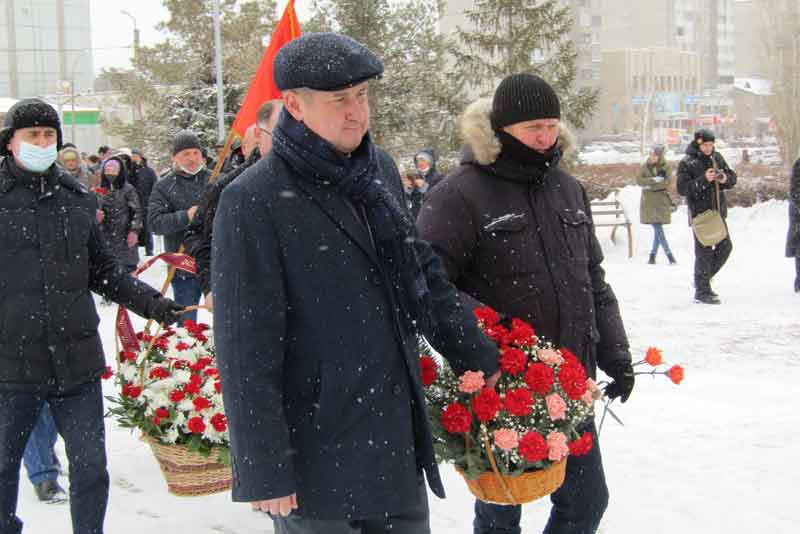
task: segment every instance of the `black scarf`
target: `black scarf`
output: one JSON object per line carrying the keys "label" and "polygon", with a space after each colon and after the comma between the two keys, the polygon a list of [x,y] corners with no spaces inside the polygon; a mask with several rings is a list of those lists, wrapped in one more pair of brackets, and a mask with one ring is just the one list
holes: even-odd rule
{"label": "black scarf", "polygon": [[430,292],[413,244],[416,239],[415,227],[385,184],[383,172],[378,163],[378,154],[368,132],[357,149],[348,156],[337,151],[332,145],[295,119],[284,109],[273,132],[273,152],[295,170],[302,179],[315,184],[333,188],[353,205],[358,212],[364,213],[372,235],[378,256],[396,291],[406,324],[412,331],[419,329],[426,330],[433,325],[432,302]]}
{"label": "black scarf", "polygon": [[504,131],[495,131],[497,136],[501,143],[502,150],[496,161],[486,166],[486,169],[499,178],[520,183],[525,183],[537,188],[543,185],[546,173],[558,164],[562,156],[562,151],[558,140],[545,154],[532,149]]}

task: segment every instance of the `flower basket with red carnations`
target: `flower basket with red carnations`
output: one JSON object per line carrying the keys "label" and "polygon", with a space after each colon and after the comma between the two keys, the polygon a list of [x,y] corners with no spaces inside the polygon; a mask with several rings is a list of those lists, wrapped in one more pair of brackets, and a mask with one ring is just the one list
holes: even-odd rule
{"label": "flower basket with red carnations", "polygon": [[565,349],[557,349],[537,337],[532,326],[515,318],[507,325],[501,324],[499,315],[489,307],[474,310],[480,326],[499,346],[501,375],[495,387],[488,387],[482,372],[467,371],[458,377],[447,364],[430,355],[430,351],[423,349],[420,361],[421,371],[438,460],[454,464],[472,492],[479,500],[501,504],[521,504],[546,496],[560,487],[564,480],[567,455],[587,454],[593,445],[592,433],[579,434],[579,428],[593,412],[593,402],[603,395],[594,382],[587,377],[584,369],[577,357]]}
{"label": "flower basket with red carnations", "polygon": [[183,496],[205,495],[230,490],[232,477],[230,465],[229,438],[221,391],[219,373],[216,366],[212,333],[208,325],[186,320],[182,327],[167,329],[153,336],[141,332],[137,334],[140,347],[138,352],[122,350],[119,354],[116,381],[121,390],[120,397],[108,397],[117,405],[108,411],[123,427],[136,428],[142,432],[142,439],[149,444],[158,461],[171,493]]}

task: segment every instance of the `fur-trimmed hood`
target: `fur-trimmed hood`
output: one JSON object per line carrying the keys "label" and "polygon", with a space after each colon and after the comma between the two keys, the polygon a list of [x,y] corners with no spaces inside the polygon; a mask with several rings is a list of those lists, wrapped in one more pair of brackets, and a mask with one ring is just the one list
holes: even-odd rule
{"label": "fur-trimmed hood", "polygon": [[[495,162],[500,154],[502,149],[500,141],[492,128],[490,118],[492,103],[492,98],[481,98],[468,106],[462,115],[460,121],[460,130],[466,146],[473,155],[476,162],[482,165],[489,165]],[[562,158],[566,158],[575,148],[574,136],[571,130],[562,121],[560,130],[559,141],[562,152]]]}

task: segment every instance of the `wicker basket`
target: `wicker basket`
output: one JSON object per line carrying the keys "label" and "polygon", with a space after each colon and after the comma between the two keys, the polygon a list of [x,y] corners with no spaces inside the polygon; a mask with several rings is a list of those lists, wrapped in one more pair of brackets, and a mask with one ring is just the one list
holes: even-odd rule
{"label": "wicker basket", "polygon": [[562,460],[543,470],[525,472],[517,476],[504,476],[493,471],[488,471],[482,474],[476,479],[469,479],[464,472],[458,469],[472,494],[482,501],[498,504],[508,505],[528,503],[551,494],[561,486],[565,478],[566,460]]}
{"label": "wicker basket", "polygon": [[146,435],[141,438],[149,444],[158,462],[162,472],[167,482],[169,493],[180,496],[197,496],[214,494],[230,490],[232,483],[232,472],[230,466],[222,464],[217,461],[218,450],[213,449],[208,458],[196,452],[190,451],[183,445],[167,445],[160,443],[151,437]]}

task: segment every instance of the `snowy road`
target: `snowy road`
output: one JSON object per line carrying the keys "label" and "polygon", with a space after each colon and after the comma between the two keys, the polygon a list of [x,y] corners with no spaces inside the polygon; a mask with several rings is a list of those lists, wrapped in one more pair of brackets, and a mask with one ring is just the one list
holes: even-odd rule
{"label": "snowy road", "polygon": [[[660,256],[658,266],[645,265],[651,235],[649,227],[636,226],[636,257],[629,261],[624,240],[615,247],[609,240],[607,227],[598,230],[607,257],[606,270],[620,302],[635,358],[641,358],[649,344],[660,347],[668,361],[686,366],[686,381],[678,388],[664,378],[641,377],[629,402],[615,410],[627,426],[607,421],[600,440],[612,499],[600,530],[604,534],[673,533],[794,533],[799,515],[793,490],[800,486],[796,457],[800,433],[796,408],[791,403],[800,382],[800,296],[792,293],[793,263],[783,257],[787,208],[785,202],[769,202],[752,208],[731,210],[729,221],[735,251],[713,286],[723,299],[723,306],[704,306],[691,303],[692,242],[684,208],[678,211],[666,233],[679,264],[670,268]],[[180,498],[169,495],[149,449],[131,434],[107,421],[109,464],[112,486],[105,531],[115,534],[130,534],[152,530],[206,534],[272,533],[270,522],[244,505],[231,503],[227,495],[199,498]],[[431,496],[431,521],[433,534],[466,534],[471,532],[472,500],[454,470],[444,467],[449,498],[443,501]],[[68,506],[38,504],[29,483],[22,481],[19,511],[29,534],[68,533]],[[525,533],[540,532],[549,511],[549,500],[525,506],[523,525]],[[109,355],[113,352],[112,308],[101,308],[103,333]],[[624,203],[637,221],[638,189],[630,187],[623,192]],[[146,277],[152,282],[163,280],[163,273],[154,272]]]}

